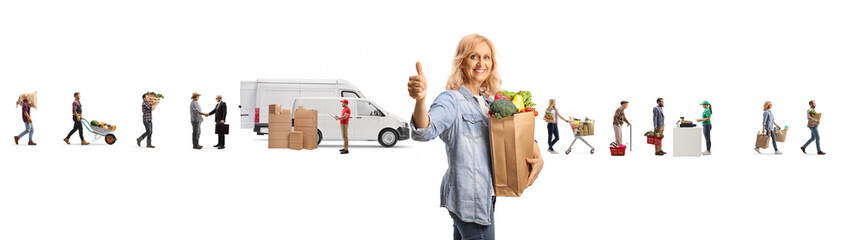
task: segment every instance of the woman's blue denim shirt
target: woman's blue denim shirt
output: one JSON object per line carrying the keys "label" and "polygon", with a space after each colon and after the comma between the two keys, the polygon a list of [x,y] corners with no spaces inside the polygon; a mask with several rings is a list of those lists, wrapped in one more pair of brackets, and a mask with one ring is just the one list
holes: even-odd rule
{"label": "woman's blue denim shirt", "polygon": [[[430,122],[427,128],[416,128],[413,118],[411,122],[412,132],[412,138],[417,141],[428,141],[438,137],[445,143],[448,160],[448,168],[443,178],[440,191],[440,206],[444,207],[463,221],[485,225],[490,225],[494,194],[492,175],[492,165],[490,155],[488,114],[482,112],[478,101],[467,88],[461,86],[460,90],[449,90],[442,93],[434,100],[428,112]],[[491,98],[485,98],[486,105],[491,102]]]}

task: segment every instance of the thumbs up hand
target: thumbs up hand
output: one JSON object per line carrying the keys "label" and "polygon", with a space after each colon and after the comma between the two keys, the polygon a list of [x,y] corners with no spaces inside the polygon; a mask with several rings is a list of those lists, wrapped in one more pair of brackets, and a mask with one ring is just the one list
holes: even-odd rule
{"label": "thumbs up hand", "polygon": [[418,76],[416,75],[409,77],[408,86],[408,90],[410,97],[416,100],[424,100],[426,97],[427,82],[425,77],[423,73],[422,67],[420,62],[416,62],[416,68]]}

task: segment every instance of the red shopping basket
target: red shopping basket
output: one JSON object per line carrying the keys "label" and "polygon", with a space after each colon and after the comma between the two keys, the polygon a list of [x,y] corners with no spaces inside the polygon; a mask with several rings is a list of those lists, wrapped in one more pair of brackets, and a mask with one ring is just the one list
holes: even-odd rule
{"label": "red shopping basket", "polygon": [[626,145],[625,147],[624,145],[620,147],[610,147],[611,155],[614,156],[624,156],[625,154]]}
{"label": "red shopping basket", "polygon": [[651,136],[647,136],[647,143],[651,145],[661,145],[662,143],[662,138],[660,137]]}

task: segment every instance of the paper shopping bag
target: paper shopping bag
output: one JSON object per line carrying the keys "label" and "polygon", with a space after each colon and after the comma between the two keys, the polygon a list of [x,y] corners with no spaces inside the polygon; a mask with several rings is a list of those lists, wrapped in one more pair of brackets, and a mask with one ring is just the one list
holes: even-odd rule
{"label": "paper shopping bag", "polygon": [[500,119],[490,118],[490,141],[491,155],[494,173],[494,183],[495,195],[501,197],[519,197],[526,187],[530,168],[528,163],[526,163],[526,158],[533,156],[534,148],[534,114],[530,112],[525,113],[519,113],[509,117]]}
{"label": "paper shopping bag", "polygon": [[776,142],[785,142],[787,131],[789,129],[785,129],[783,130],[775,130],[776,140]]}
{"label": "paper shopping bag", "polygon": [[756,144],[755,146],[759,148],[766,149],[769,147],[771,138],[770,137],[769,135],[759,134],[757,136]]}

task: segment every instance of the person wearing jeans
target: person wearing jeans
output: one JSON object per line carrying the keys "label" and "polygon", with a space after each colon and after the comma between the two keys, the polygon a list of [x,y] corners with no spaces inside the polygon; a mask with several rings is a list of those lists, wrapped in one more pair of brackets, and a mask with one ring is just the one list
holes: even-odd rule
{"label": "person wearing jeans", "polygon": [[149,148],[156,148],[152,144],[151,140],[152,132],[152,111],[155,110],[155,106],[152,106],[147,100],[147,94],[143,94],[142,99],[143,101],[141,105],[143,124],[145,128],[145,132],[137,139],[137,144],[140,148],[141,144],[141,141],[147,138],[146,147]]}
{"label": "person wearing jeans", "polygon": [[702,153],[704,155],[711,155],[711,140],[710,133],[712,129],[711,118],[712,112],[712,108],[709,102],[705,100],[701,104],[704,109],[702,116],[702,118],[697,120],[697,122],[702,122],[703,128],[703,133],[705,138],[707,150]]}
{"label": "person wearing jeans", "polygon": [[[498,67],[494,48],[489,39],[477,34],[471,34],[464,37],[460,42],[452,62],[452,72],[446,85],[446,91],[439,94],[430,106],[428,111],[426,103],[427,91],[427,83],[420,62],[415,63],[417,75],[410,76],[407,85],[409,95],[414,101],[414,109],[410,122],[412,140],[428,141],[438,138],[444,142],[448,167],[443,177],[440,192],[440,206],[446,208],[453,220],[453,239],[495,239],[494,226],[494,214],[495,196],[492,165],[492,155],[490,149],[489,105],[493,100],[493,96],[498,92],[502,81],[498,73]],[[532,185],[539,175],[544,163],[537,144],[533,144],[533,155],[519,161],[526,161],[530,172],[526,182],[527,187]]]}
{"label": "person wearing jeans", "polygon": [[66,144],[70,144],[69,140],[72,135],[77,131],[78,131],[81,142],[81,145],[88,145],[89,143],[84,140],[83,133],[83,129],[81,121],[82,115],[82,106],[80,102],[80,98],[81,96],[79,92],[75,92],[74,95],[75,100],[74,100],[72,109],[74,125],[72,130],[69,133],[66,138],[63,139]]}
{"label": "person wearing jeans", "polygon": [[29,134],[29,140],[28,145],[37,145],[33,140],[33,135],[34,131],[30,111],[31,106],[29,102],[29,97],[25,96],[21,105],[22,107],[22,117],[24,122],[25,128],[23,132],[18,135],[14,137],[15,143],[18,146],[19,139],[23,137],[25,134]]}
{"label": "person wearing jeans", "polygon": [[558,119],[561,119],[565,121],[569,121],[561,116],[558,111],[556,107],[556,99],[549,99],[549,105],[546,111],[550,112],[553,116],[553,122],[547,122],[548,140],[548,146],[549,146],[547,151],[553,154],[559,154],[553,149],[553,145],[559,140]]}
{"label": "person wearing jeans", "polygon": [[820,141],[820,137],[818,131],[818,126],[820,123],[820,119],[813,116],[818,114],[815,112],[816,104],[814,100],[809,101],[810,109],[807,110],[807,122],[808,122],[807,126],[811,133],[811,137],[801,148],[804,154],[806,153],[806,147],[814,141],[819,155],[825,155],[826,153],[821,150]]}
{"label": "person wearing jeans", "polygon": [[[771,101],[767,101],[764,103],[763,122],[763,131],[771,137],[772,144],[776,154],[783,154],[777,147],[775,131],[774,126],[779,129],[779,125],[775,123],[773,113],[772,115],[771,109],[773,105]],[[756,146],[754,149],[756,152],[761,153],[759,148]]]}
{"label": "person wearing jeans", "polygon": [[203,120],[202,116],[208,116],[208,114],[201,111],[201,108],[198,102],[198,100],[201,94],[194,92],[191,98],[192,100],[190,104],[190,112],[191,122],[193,129],[192,137],[193,149],[201,149],[203,148],[199,143],[201,132],[201,124]]}

